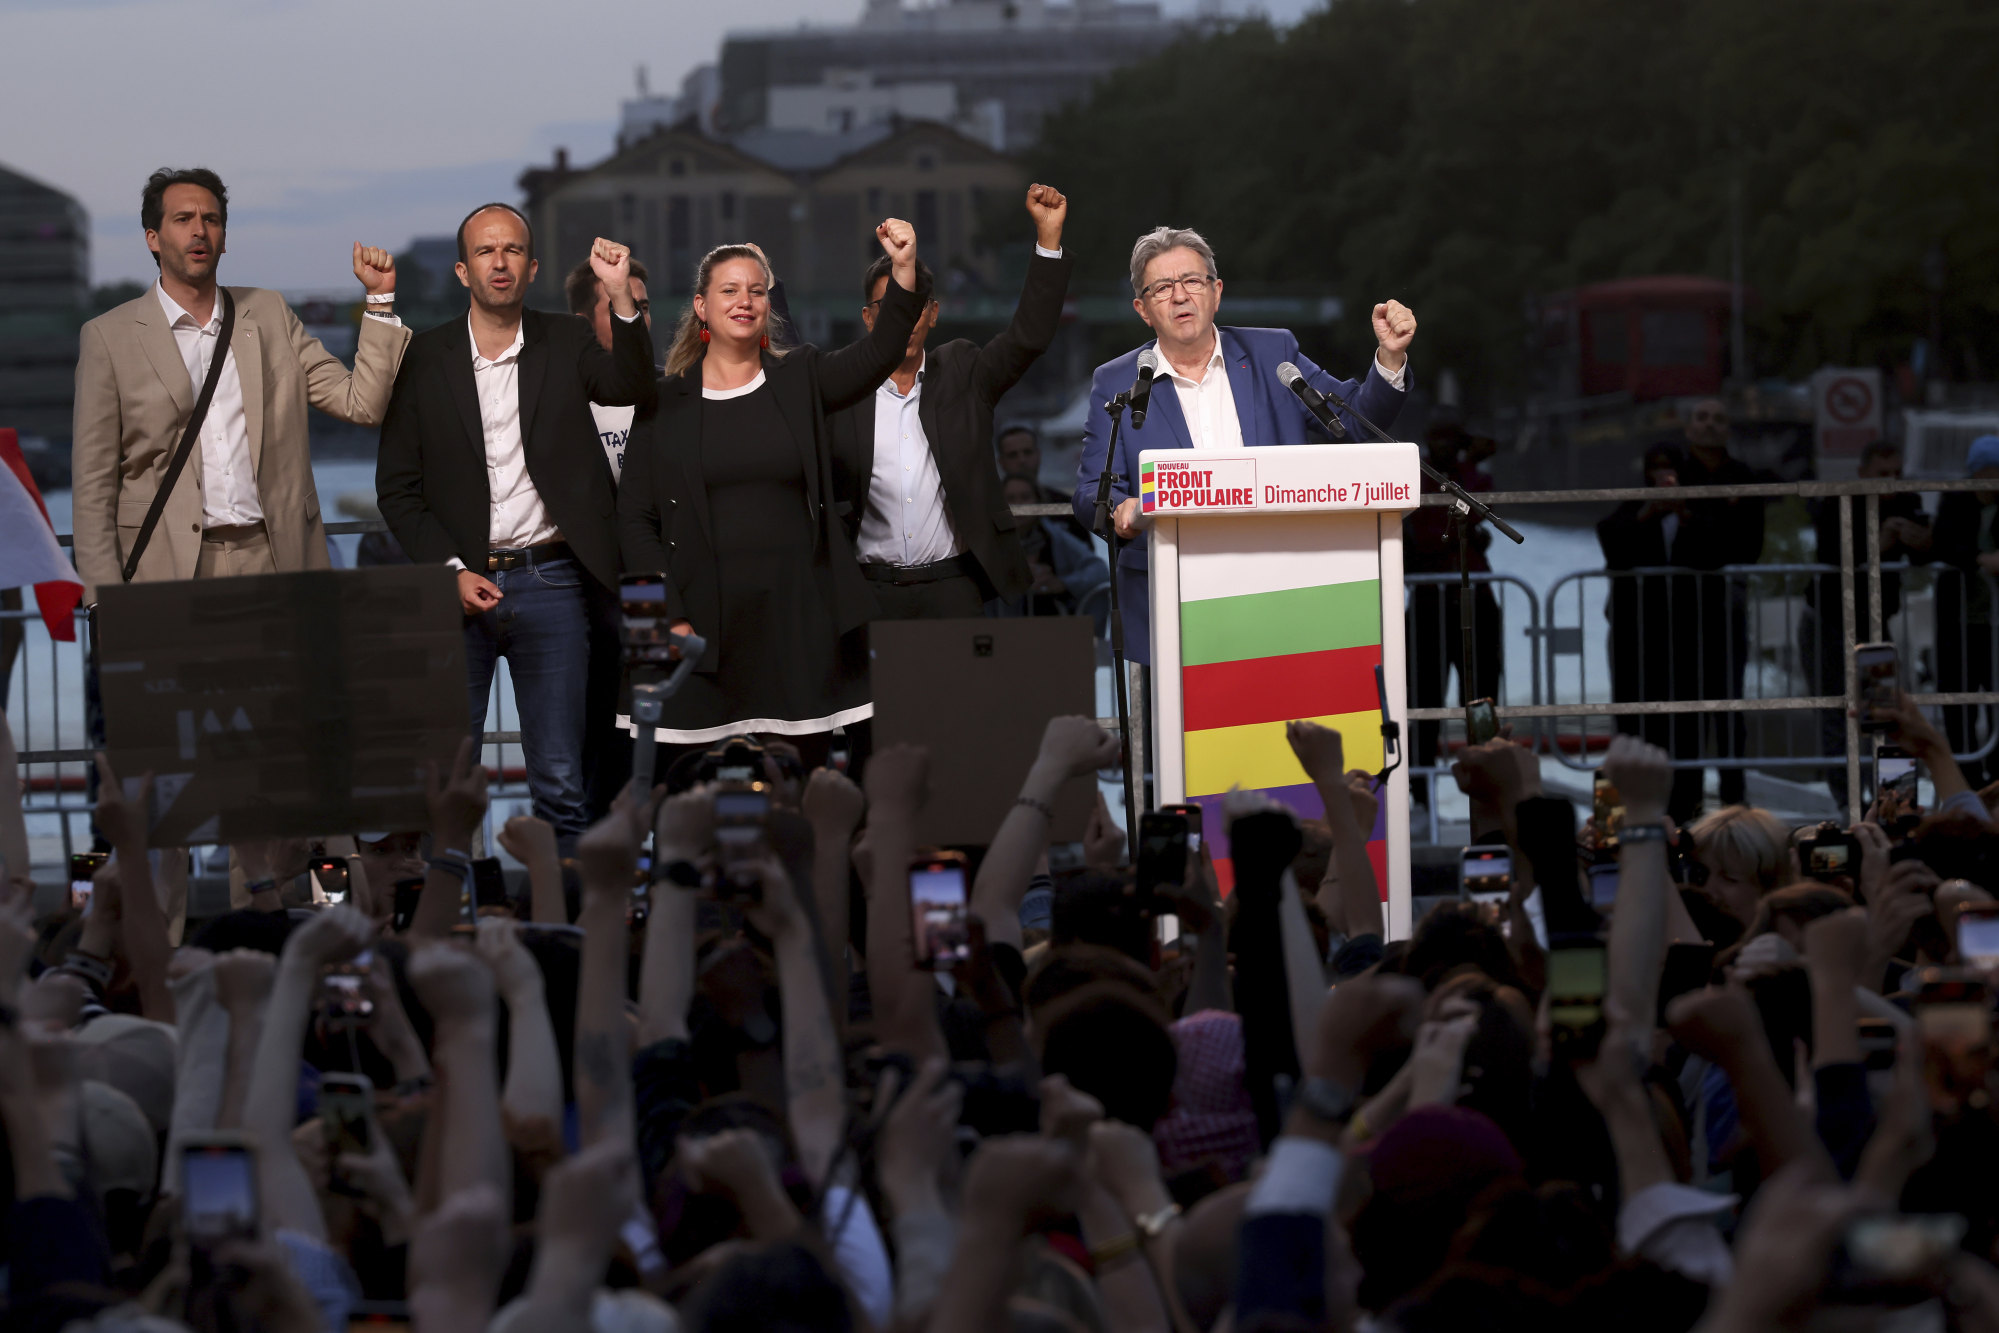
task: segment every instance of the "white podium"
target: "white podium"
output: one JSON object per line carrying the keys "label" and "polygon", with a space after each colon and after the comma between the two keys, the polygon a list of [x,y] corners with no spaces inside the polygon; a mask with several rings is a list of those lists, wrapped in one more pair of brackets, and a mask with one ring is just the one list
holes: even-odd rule
{"label": "white podium", "polygon": [[[1392,717],[1407,712],[1401,517],[1421,502],[1418,446],[1404,443],[1283,446],[1226,450],[1149,449],[1140,454],[1140,510],[1149,520],[1154,772],[1159,803],[1190,801],[1207,809],[1206,829],[1226,891],[1233,878],[1221,801],[1232,788],[1259,790],[1307,818],[1323,817],[1323,806],[1285,739],[1284,723],[1305,718],[1341,732],[1347,769],[1379,770],[1384,757],[1375,667],[1379,664]],[[1368,851],[1386,895],[1389,938],[1404,938],[1411,929],[1408,775],[1399,767],[1383,792]]]}

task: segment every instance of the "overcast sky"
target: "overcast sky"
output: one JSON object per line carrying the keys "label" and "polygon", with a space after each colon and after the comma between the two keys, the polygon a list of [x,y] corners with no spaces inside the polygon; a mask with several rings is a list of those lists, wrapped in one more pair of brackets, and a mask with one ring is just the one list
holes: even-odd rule
{"label": "overcast sky", "polygon": [[[146,174],[160,165],[208,165],[223,175],[232,196],[225,281],[290,290],[344,292],[352,285],[352,241],[400,249],[415,235],[446,233],[477,201],[518,198],[516,176],[563,144],[577,161],[595,161],[611,148],[620,100],[634,94],[636,66],[647,65],[653,91],[675,91],[688,69],[715,58],[726,30],[847,22],[860,13],[861,0],[476,0],[0,0],[0,49],[8,53],[0,98],[0,163],[77,196],[92,216],[92,281],[150,280],[155,271],[137,222],[138,193]],[[1316,0],[1227,0],[1232,13],[1254,6],[1284,22]],[[1192,12],[1196,0],[1163,0],[1168,13]]]}

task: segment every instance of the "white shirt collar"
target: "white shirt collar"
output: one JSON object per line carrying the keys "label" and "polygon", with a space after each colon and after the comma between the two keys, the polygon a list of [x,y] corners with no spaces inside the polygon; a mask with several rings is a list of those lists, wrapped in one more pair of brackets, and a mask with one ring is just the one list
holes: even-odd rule
{"label": "white shirt collar", "polygon": [[[1224,362],[1223,354],[1220,344],[1219,327],[1211,328],[1213,343],[1211,354],[1207,361],[1202,381]],[[1160,370],[1175,381],[1192,385],[1197,382],[1176,371],[1163,352],[1160,352]]]}
{"label": "white shirt collar", "polygon": [[488,360],[479,351],[475,333],[469,312],[467,319],[468,337],[471,344],[473,362],[475,370],[500,364],[517,356],[524,346],[524,320],[518,324],[514,338],[508,348],[503,351],[499,357]]}
{"label": "white shirt collar", "polygon": [[[194,317],[165,292],[163,285],[156,279],[154,289],[171,327],[177,325],[184,319],[193,324]],[[200,326],[204,331],[218,329],[221,317],[221,304],[218,298],[213,305],[209,322]]]}
{"label": "white shirt collar", "polygon": [[[912,395],[923,382],[927,365],[927,348],[920,354],[919,365],[911,391]],[[885,392],[899,399],[909,396],[904,394],[897,389],[892,372],[890,377],[886,378],[878,388],[878,392]]]}

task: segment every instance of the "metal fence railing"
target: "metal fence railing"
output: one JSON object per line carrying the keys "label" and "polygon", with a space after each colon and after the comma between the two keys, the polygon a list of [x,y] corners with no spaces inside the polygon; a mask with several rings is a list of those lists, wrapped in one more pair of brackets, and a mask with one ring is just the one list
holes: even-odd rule
{"label": "metal fence railing", "polygon": [[[1964,760],[1986,760],[1999,744],[1999,698],[1993,674],[1999,659],[1999,583],[1986,574],[1880,560],[1880,496],[1977,490],[1977,482],[1890,479],[1677,488],[1677,500],[1863,497],[1858,523],[1850,505],[1840,504],[1841,559],[1836,563],[1793,563],[1689,569],[1578,570],[1558,576],[1540,591],[1514,574],[1473,574],[1480,623],[1478,654],[1492,656],[1473,684],[1491,680],[1513,733],[1570,768],[1588,770],[1590,751],[1621,723],[1664,737],[1677,767],[1750,768],[1815,776],[1843,765],[1849,814],[1859,817],[1863,750],[1851,649],[1859,642],[1891,639],[1900,646],[1914,700],[1939,711],[1953,747]],[[67,815],[87,809],[82,648],[27,632],[19,667],[5,685],[31,809]],[[1435,782],[1463,712],[1445,702],[1458,644],[1457,574],[1407,574],[1410,772]],[[521,795],[519,733],[501,677],[488,713],[487,758],[503,779],[497,795]],[[1657,499],[1657,491],[1623,488],[1486,494],[1497,509]],[[380,520],[327,523],[329,536],[384,530]],[[1066,504],[1015,505],[1018,517],[1066,517]],[[0,612],[0,620],[29,630],[39,619],[32,606]],[[1424,505],[1450,505],[1448,496],[1424,495]]]}

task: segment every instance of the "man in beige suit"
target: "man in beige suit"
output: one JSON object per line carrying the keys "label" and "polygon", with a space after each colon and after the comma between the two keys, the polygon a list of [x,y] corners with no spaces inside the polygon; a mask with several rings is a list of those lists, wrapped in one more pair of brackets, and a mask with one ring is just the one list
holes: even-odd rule
{"label": "man in beige suit", "polygon": [[[326,568],[329,562],[308,447],[307,405],[359,426],[377,424],[383,416],[410,333],[394,316],[394,262],[384,251],[355,245],[353,269],[368,293],[352,372],[308,334],[278,292],[234,286],[235,322],[224,365],[196,443],[133,574],[134,582]],[[124,581],[123,568],[173,456],[215,354],[222,316],[216,269],[225,248],[227,191],[214,172],[200,169],[155,171],[142,194],[141,222],[161,273],[154,288],[84,325],[76,380],[72,483],[75,562],[92,602],[100,585]]]}
{"label": "man in beige suit", "polygon": [[[307,333],[279,293],[231,286],[235,320],[213,395],[194,444],[131,576],[136,582],[322,569],[330,564],[309,453],[307,405],[359,426],[380,423],[411,333],[394,315],[395,272],[388,253],[355,244],[354,270],[367,292],[353,372]],[[227,190],[214,171],[195,169],[155,171],[142,192],[141,222],[160,272],[155,287],[83,326],[76,381],[72,468],[74,558],[91,604],[102,585],[118,584],[192,414],[220,342],[223,313],[216,268],[225,248]],[[167,856],[158,880],[176,944],[185,918],[186,857]],[[232,873],[232,905],[246,906],[254,888]]]}

